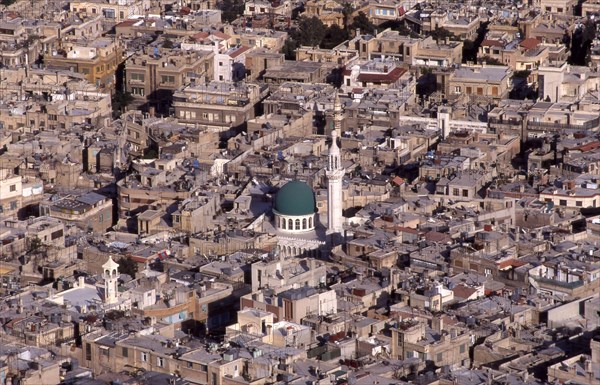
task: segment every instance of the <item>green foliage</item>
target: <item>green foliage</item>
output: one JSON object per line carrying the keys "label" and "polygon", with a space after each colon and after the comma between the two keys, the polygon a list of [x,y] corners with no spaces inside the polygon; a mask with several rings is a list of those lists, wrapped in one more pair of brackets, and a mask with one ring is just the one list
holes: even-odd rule
{"label": "green foliage", "polygon": [[298,24],[297,39],[300,45],[311,46],[319,46],[321,42],[325,36],[326,32],[326,27],[318,17],[314,16],[309,18],[307,17],[301,17]]}
{"label": "green foliage", "polygon": [[119,265],[119,273],[123,274],[127,274],[133,278],[135,278],[136,274],[138,271],[138,266],[136,262],[128,258],[123,257],[117,262]]}
{"label": "green foliage", "polygon": [[494,58],[488,57],[490,56],[485,56],[479,59],[479,63],[481,63],[485,62],[486,64],[493,65],[504,65],[502,62]]}
{"label": "green foliage", "polygon": [[513,74],[513,77],[516,78],[522,78],[527,79],[531,73],[531,71],[527,70],[523,70],[519,71],[515,71]]}
{"label": "green foliage", "polygon": [[372,23],[364,12],[360,11],[354,18],[352,25],[351,23],[351,28],[354,29],[360,29],[361,33],[364,33],[371,34],[374,32],[375,28],[374,24]]}
{"label": "green foliage", "polygon": [[8,6],[17,2],[19,0],[0,0],[0,4],[6,6]]}
{"label": "green foliage", "polygon": [[162,47],[167,49],[171,49],[175,46],[174,45],[173,41],[168,38],[166,38],[163,43],[162,46]]}
{"label": "green foliage", "polygon": [[155,149],[151,148],[147,148],[144,152],[143,159],[157,159],[158,157],[158,153]]}
{"label": "green foliage", "polygon": [[36,237],[31,239],[29,243],[29,252],[31,253],[35,253],[39,251],[41,251],[44,246],[43,242],[36,236]]}
{"label": "green foliage", "polygon": [[321,45],[322,48],[330,49],[335,47],[348,39],[349,35],[347,30],[340,28],[338,25],[334,24],[326,30],[326,33]]}
{"label": "green foliage", "polygon": [[346,28],[350,25],[351,21],[351,17],[355,10],[354,6],[349,2],[344,2],[342,8],[342,12],[344,19],[343,18],[344,24]]}
{"label": "green foliage", "polygon": [[281,53],[285,54],[285,59],[288,60],[295,60],[295,51],[297,47],[298,49],[298,45],[297,41],[291,38],[288,38],[284,43],[283,48],[282,46]]}
{"label": "green foliage", "polygon": [[134,99],[130,92],[126,92],[120,91],[116,91],[112,97],[112,102],[113,115],[117,118]]}
{"label": "green foliage", "polygon": [[223,0],[220,4],[220,8],[222,12],[222,21],[229,23],[237,19],[239,15],[242,15],[244,10],[244,0]]}
{"label": "green foliage", "polygon": [[441,28],[437,28],[434,30],[430,32],[430,34],[433,38],[435,40],[444,40],[447,38],[454,41],[459,40],[453,33],[442,27]]}

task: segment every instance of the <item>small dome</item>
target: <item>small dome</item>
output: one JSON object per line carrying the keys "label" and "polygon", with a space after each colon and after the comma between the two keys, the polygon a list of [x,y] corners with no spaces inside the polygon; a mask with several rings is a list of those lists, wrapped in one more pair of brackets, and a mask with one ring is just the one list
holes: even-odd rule
{"label": "small dome", "polygon": [[298,216],[307,215],[316,213],[316,202],[314,193],[310,187],[305,182],[297,181],[290,181],[281,188],[277,193],[274,206],[274,210],[283,215]]}

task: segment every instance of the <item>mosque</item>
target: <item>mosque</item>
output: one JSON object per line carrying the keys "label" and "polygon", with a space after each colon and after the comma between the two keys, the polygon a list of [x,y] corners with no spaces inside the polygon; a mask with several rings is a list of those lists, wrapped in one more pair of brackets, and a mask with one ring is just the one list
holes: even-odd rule
{"label": "mosque", "polygon": [[278,237],[277,253],[284,257],[289,257],[301,255],[317,257],[323,249],[330,247],[338,242],[343,232],[342,199],[342,184],[345,173],[341,160],[341,153],[338,143],[343,115],[342,106],[338,94],[336,93],[334,105],[333,126],[326,170],[326,176],[328,181],[327,196],[327,217],[326,228],[321,224],[317,209],[315,195],[310,186],[304,182],[296,180],[287,183],[277,192],[273,206],[273,213],[274,219],[273,226]]}

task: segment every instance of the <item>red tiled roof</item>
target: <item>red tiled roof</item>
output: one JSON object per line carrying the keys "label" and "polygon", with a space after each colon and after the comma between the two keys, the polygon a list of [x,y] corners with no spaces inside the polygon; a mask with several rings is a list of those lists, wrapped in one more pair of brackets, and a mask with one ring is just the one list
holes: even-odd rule
{"label": "red tiled roof", "polygon": [[214,34],[213,35],[219,38],[224,39],[229,39],[232,37],[224,33],[217,31],[212,33]]}
{"label": "red tiled roof", "polygon": [[600,141],[596,141],[588,143],[572,148],[570,149],[573,150],[578,150],[582,152],[586,152],[594,150],[598,148],[600,148]]}
{"label": "red tiled roof", "polygon": [[237,50],[233,52],[229,55],[231,58],[235,58],[245,52],[246,52],[252,48],[246,46],[242,46],[237,49]]}
{"label": "red tiled roof", "polygon": [[400,232],[403,232],[413,234],[418,234],[418,230],[411,228],[407,227],[403,227],[397,226],[396,229],[397,230]]}
{"label": "red tiled roof", "polygon": [[468,298],[476,292],[477,292],[477,289],[465,286],[466,285],[459,285],[452,289],[452,292],[453,290],[455,296],[461,298],[467,299]]}
{"label": "red tiled roof", "polygon": [[196,40],[199,40],[207,38],[209,35],[209,33],[205,32],[199,32],[199,33],[192,35],[192,38]]}
{"label": "red tiled roof", "polygon": [[435,231],[429,231],[424,236],[426,240],[436,242],[451,242],[452,238],[447,234],[442,233]]}
{"label": "red tiled roof", "polygon": [[361,82],[374,83],[392,83],[398,80],[407,70],[403,68],[397,67],[393,69],[393,70],[386,74],[372,73],[362,73],[357,77],[357,81]]}
{"label": "red tiled roof", "polygon": [[498,40],[484,39],[481,44],[481,46],[491,46],[502,47],[505,45],[500,41]]}
{"label": "red tiled roof", "polygon": [[538,46],[541,42],[535,38],[527,38],[520,42],[520,46],[528,50],[534,48]]}
{"label": "red tiled roof", "polygon": [[132,26],[137,22],[140,20],[131,19],[127,19],[129,20],[125,20],[117,24],[116,27],[123,27]]}
{"label": "red tiled roof", "polygon": [[401,185],[405,183],[405,180],[402,178],[398,176],[397,176],[393,178],[392,182],[397,185]]}

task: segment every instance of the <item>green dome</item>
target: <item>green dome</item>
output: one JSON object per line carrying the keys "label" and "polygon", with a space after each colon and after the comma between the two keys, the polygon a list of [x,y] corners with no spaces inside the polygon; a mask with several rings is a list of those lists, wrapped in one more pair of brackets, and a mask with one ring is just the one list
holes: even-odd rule
{"label": "green dome", "polygon": [[312,190],[305,182],[297,181],[290,181],[279,190],[276,196],[274,208],[277,212],[283,215],[299,216],[313,214],[316,212],[316,202],[314,194]]}

